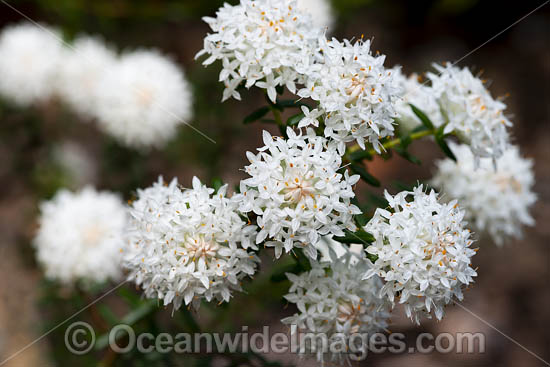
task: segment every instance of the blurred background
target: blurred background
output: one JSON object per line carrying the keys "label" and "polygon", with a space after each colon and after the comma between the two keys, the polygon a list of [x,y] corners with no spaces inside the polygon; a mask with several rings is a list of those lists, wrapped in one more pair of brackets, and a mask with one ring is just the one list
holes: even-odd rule
{"label": "blurred background", "polygon": [[[135,188],[149,186],[160,173],[167,179],[176,176],[187,186],[194,174],[206,182],[218,178],[233,185],[244,177],[240,169],[247,163],[244,152],[261,146],[261,129],[273,129],[270,125],[242,125],[243,118],[264,103],[261,91],[253,89],[242,94],[243,102],[232,100],[220,103],[223,87],[217,80],[220,64],[205,68],[193,58],[202,47],[202,39],[209,30],[200,17],[214,15],[222,1],[39,0],[6,2],[33,20],[60,27],[68,40],[81,33],[100,36],[120,50],[154,47],[171,56],[183,69],[193,88],[195,104],[193,125],[215,140],[214,144],[184,125],[177,135],[163,150],[139,151],[125,148],[97,130],[94,124],[81,120],[56,100],[21,110],[0,100],[0,317],[0,361],[18,351],[86,302],[86,296],[74,294],[46,281],[35,261],[31,241],[35,232],[39,201],[50,198],[61,187],[77,188],[87,184],[121,193],[126,198],[131,198]],[[480,252],[473,260],[479,274],[476,284],[466,295],[463,306],[544,359],[550,361],[550,288],[549,284],[550,242],[550,124],[550,8],[547,4],[461,61],[458,66],[468,66],[488,79],[493,96],[510,94],[506,100],[514,124],[513,135],[523,154],[535,160],[536,191],[539,198],[532,212],[538,226],[526,230],[525,238],[500,249],[489,241],[479,241]],[[336,21],[330,33],[338,38],[373,37],[373,49],[386,54],[386,66],[401,65],[406,73],[428,71],[432,62],[455,61],[466,55],[540,5],[542,1],[501,2],[472,0],[413,1],[351,0],[333,0],[332,5]],[[486,336],[486,352],[481,354],[433,354],[371,355],[363,364],[374,366],[539,366],[543,363],[468,312],[456,306],[449,307],[444,320],[417,327],[404,318],[397,318],[391,330],[406,333],[411,339],[423,332],[483,332]],[[295,311],[281,300],[288,284],[269,282],[269,273],[244,286],[249,294],[238,294],[228,307],[203,307],[196,319],[205,331],[241,331],[241,324],[260,329],[265,324],[284,331],[278,320]],[[127,360],[97,353],[82,357],[71,356],[63,347],[63,327],[8,362],[4,366],[35,366],[96,365],[100,359],[106,365],[188,366],[201,361],[159,356],[128,356]],[[414,165],[397,156],[388,161],[374,160],[368,168],[392,192],[399,191],[396,182],[414,183],[430,177],[434,170],[433,161],[443,156],[433,142],[414,142],[412,152],[422,160],[423,166]],[[0,27],[23,20],[23,16],[1,1],[0,6]],[[292,355],[268,355],[268,359],[288,365],[316,365],[312,362],[302,362]],[[114,296],[103,301],[114,314],[124,315],[124,308]],[[160,325],[175,328],[168,309],[159,313]],[[359,186],[358,196],[366,196],[371,188]],[[264,258],[264,268],[270,268],[272,261]],[[88,312],[82,318],[94,318]]]}

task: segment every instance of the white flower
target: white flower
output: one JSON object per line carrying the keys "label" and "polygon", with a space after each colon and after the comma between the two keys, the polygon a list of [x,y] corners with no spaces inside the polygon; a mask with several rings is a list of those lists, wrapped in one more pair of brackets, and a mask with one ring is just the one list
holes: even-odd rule
{"label": "white flower", "polygon": [[507,128],[511,123],[504,114],[506,106],[502,101],[494,99],[484,85],[482,80],[472,75],[468,68],[459,68],[447,63],[445,67],[434,64],[435,69],[441,74],[427,73],[428,78],[432,81],[432,91],[448,121],[445,129],[445,133],[455,132],[463,143],[468,144],[476,157],[488,157],[499,158],[507,148],[509,139]]}
{"label": "white flower", "polygon": [[309,13],[311,15],[314,26],[318,28],[330,30],[332,29],[335,20],[334,11],[331,5],[330,0],[297,0],[298,9],[305,13]]}
{"label": "white flower", "polygon": [[25,22],[20,24],[10,26],[5,28],[0,36],[0,93],[8,99],[22,106],[26,106],[36,102],[45,100],[51,97],[54,91],[54,85],[58,71],[61,67],[61,59],[63,48],[61,36],[57,30],[44,26],[37,26]]}
{"label": "white flower", "polygon": [[419,81],[419,76],[413,73],[408,77],[402,74],[401,67],[397,66],[392,69],[396,84],[399,88],[400,92],[395,105],[398,117],[400,127],[406,131],[410,131],[421,125],[421,121],[413,112],[410,104],[412,104],[426,114],[436,128],[443,125],[445,121],[431,87],[425,85]]}
{"label": "white flower", "polygon": [[55,145],[53,149],[53,159],[59,168],[63,171],[63,175],[67,178],[71,187],[82,187],[88,183],[93,182],[97,179],[98,169],[98,162],[95,161],[93,156],[81,145],[73,141],[67,140]]}
{"label": "white flower", "polygon": [[389,210],[377,208],[374,217],[365,225],[365,230],[375,237],[375,242],[366,248],[367,252],[378,257],[372,268],[365,274],[365,278],[378,275],[386,282],[379,295],[389,299],[393,304],[396,300],[405,305],[406,315],[418,323],[422,315],[430,317],[432,307],[438,320],[444,315],[444,306],[452,301],[455,296],[459,300],[463,299],[462,288],[473,282],[472,277],[478,275],[471,267],[471,257],[475,254],[475,250],[471,249],[470,231],[464,227],[464,212],[458,208],[456,201],[444,204],[439,202],[437,194],[432,190],[429,194],[423,193],[423,187],[419,186],[411,192],[404,191],[392,196],[385,191],[385,197],[389,204]]}
{"label": "white flower", "polygon": [[354,197],[353,186],[359,179],[359,175],[349,176],[347,170],[343,174],[337,172],[341,167],[342,159],[333,146],[329,146],[326,138],[315,136],[311,129],[306,136],[296,135],[290,127],[287,131],[288,139],[273,137],[265,130],[263,134],[264,147],[260,148],[257,155],[247,151],[247,157],[251,164],[244,169],[251,177],[240,182],[240,194],[235,196],[235,200],[241,201],[240,210],[244,213],[253,212],[257,217],[257,223],[260,229],[255,243],[260,243],[267,239],[266,246],[275,247],[275,257],[280,258],[283,247],[287,253],[295,247],[303,248],[308,257],[315,258],[317,251],[315,246],[320,236],[331,234],[342,236],[344,229],[356,230],[352,215],[361,213],[359,209],[350,203],[350,199]]}
{"label": "white flower", "polygon": [[137,51],[124,55],[105,75],[98,86],[99,94],[96,112],[100,125],[104,130],[125,144],[134,147],[162,146],[168,140],[174,136],[179,125],[187,123],[192,114],[192,98],[190,87],[181,70],[174,62],[155,51]]}
{"label": "white flower", "polygon": [[255,85],[266,90],[271,100],[276,101],[276,86],[286,86],[293,94],[300,74],[308,64],[320,32],[313,24],[310,16],[298,10],[295,0],[241,0],[240,4],[234,6],[226,4],[218,10],[215,18],[207,17],[203,18],[209,25],[214,33],[208,34],[204,40],[204,48],[195,56],[210,55],[202,64],[208,65],[217,60],[222,60],[223,68],[218,78],[225,86],[222,101],[232,97],[240,100],[239,92],[235,89],[244,81],[247,89]]}
{"label": "white flower", "polygon": [[128,246],[125,251],[124,266],[130,270],[129,278],[139,284],[147,297],[162,299],[165,305],[173,303],[174,309],[178,309],[183,302],[198,307],[200,299],[226,301],[230,300],[232,290],[241,290],[240,282],[244,277],[254,275],[259,258],[245,250],[249,247],[254,248],[255,227],[249,225],[241,218],[236,210],[237,204],[225,196],[228,185],[222,186],[214,195],[214,190],[205,187],[195,176],[192,189],[180,190],[176,178],[169,184],[165,184],[161,177],[153,186],[143,190],[138,190],[138,199],[132,204],[131,213],[132,218],[127,233]]}
{"label": "white flower", "polygon": [[[379,152],[381,146],[379,139],[393,134],[393,119],[397,117],[393,105],[397,97],[398,89],[394,84],[391,70],[386,70],[383,66],[385,56],[372,56],[370,49],[370,40],[352,43],[346,40],[342,43],[335,39],[328,40],[323,37],[319,39],[319,49],[317,62],[307,68],[307,75],[305,87],[298,92],[298,96],[310,98],[319,102],[318,109],[327,114],[324,119],[325,127],[324,133],[326,137],[332,138],[340,142],[340,150],[344,149],[342,144],[355,140],[365,150],[365,139]],[[303,127],[310,122],[303,122],[298,126]]]}
{"label": "white flower", "polygon": [[84,116],[89,117],[93,116],[94,112],[98,108],[97,103],[98,93],[103,93],[98,88],[99,81],[115,64],[117,56],[115,52],[109,48],[99,39],[87,37],[81,37],[76,39],[71,48],[66,49],[64,54],[63,63],[57,83],[60,96],[66,103],[78,113]]}
{"label": "white flower", "polygon": [[322,339],[302,337],[297,339],[304,353],[312,353],[316,355],[318,361],[322,363],[327,359],[333,362],[349,362],[349,354],[364,355],[367,351],[370,335],[387,329],[391,305],[386,299],[378,297],[383,284],[378,277],[374,276],[366,280],[361,279],[363,274],[369,269],[368,262],[362,257],[354,254],[348,250],[346,254],[329,262],[323,263],[311,261],[312,267],[310,271],[298,275],[286,273],[291,285],[289,292],[285,297],[289,302],[296,304],[299,312],[282,320],[283,324],[296,325],[295,332],[301,334],[312,333],[321,338],[326,337],[327,345],[334,346],[332,350],[324,349]]}
{"label": "white flower", "polygon": [[475,167],[474,156],[466,145],[451,145],[452,150],[457,158],[457,162],[447,159],[437,162],[437,172],[431,183],[445,193],[446,198],[458,200],[462,207],[466,209],[466,219],[471,222],[476,230],[488,233],[498,245],[502,245],[508,238],[521,238],[523,225],[534,225],[534,220],[529,213],[529,209],[536,200],[536,194],[532,191],[534,183],[534,177],[532,169],[533,162],[520,156],[519,149],[513,146],[506,150],[502,156],[496,160],[496,167],[491,158],[484,158],[480,160],[479,167]]}
{"label": "white flower", "polygon": [[52,200],[41,204],[41,213],[38,232],[34,240],[38,261],[43,267],[47,277],[67,284],[71,284],[81,280],[86,283],[120,279],[121,274],[120,261],[120,252],[123,242],[123,233],[127,220],[127,212],[125,206],[117,195],[109,192],[99,192],[89,186],[78,192],[74,193],[64,189],[58,192]]}

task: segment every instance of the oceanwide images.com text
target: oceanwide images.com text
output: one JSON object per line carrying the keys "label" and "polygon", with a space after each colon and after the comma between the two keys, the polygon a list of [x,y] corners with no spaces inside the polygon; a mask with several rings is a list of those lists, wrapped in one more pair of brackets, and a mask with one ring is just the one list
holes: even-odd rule
{"label": "oceanwide images.com text", "polygon": [[[402,333],[373,333],[331,334],[304,332],[292,324],[288,332],[270,332],[270,326],[264,326],[261,332],[250,332],[248,326],[243,326],[239,333],[179,333],[175,335],[167,333],[136,333],[130,325],[120,324],[113,327],[108,334],[108,346],[114,353],[123,354],[136,350],[141,353],[182,353],[205,354],[228,353],[269,353],[282,354],[291,353],[298,354],[345,353],[353,360],[363,360],[370,353],[378,354],[387,353],[395,354],[412,353],[463,353],[472,354],[485,352],[486,339],[482,332],[444,333],[435,334],[429,333],[421,333],[412,338]],[[65,331],[65,344],[70,352],[81,355],[91,351],[101,339],[97,340],[94,329],[86,322],[74,322]]]}

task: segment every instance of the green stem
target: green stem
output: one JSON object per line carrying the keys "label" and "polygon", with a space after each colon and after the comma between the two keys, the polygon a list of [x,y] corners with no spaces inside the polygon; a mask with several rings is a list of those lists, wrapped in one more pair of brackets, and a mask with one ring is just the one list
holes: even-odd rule
{"label": "green stem", "polygon": [[280,130],[283,135],[287,134],[286,133],[286,127],[284,123],[283,122],[281,112],[280,110],[271,104],[270,103],[270,108],[274,117],[274,119]]}
{"label": "green stem", "polygon": [[196,321],[192,313],[188,308],[184,306],[182,309],[181,314],[182,318],[187,325],[193,333],[200,333],[201,331],[200,327]]}
{"label": "green stem", "polygon": [[[131,326],[135,325],[138,322],[154,313],[158,310],[158,300],[148,300],[143,302],[140,306],[133,310],[120,320],[120,324],[125,324]],[[109,343],[109,332],[99,336],[95,345],[95,350],[101,350],[107,347]],[[119,334],[117,335],[123,336],[123,334]]]}
{"label": "green stem", "polygon": [[[410,140],[417,140],[426,136],[434,135],[436,131],[434,130],[425,130],[410,134]],[[401,144],[401,138],[397,138],[387,142],[383,144],[383,148],[388,149]],[[348,149],[347,152],[348,155],[352,153],[361,149],[357,144]],[[368,150],[368,154],[374,155],[378,153],[372,148]]]}

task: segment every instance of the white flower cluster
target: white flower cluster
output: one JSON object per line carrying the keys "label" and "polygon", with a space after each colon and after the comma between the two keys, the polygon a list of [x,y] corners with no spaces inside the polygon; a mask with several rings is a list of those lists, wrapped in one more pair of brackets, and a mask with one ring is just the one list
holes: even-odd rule
{"label": "white flower cluster", "polygon": [[[349,353],[360,354],[366,353],[368,346],[367,341],[362,338],[356,338],[352,335],[369,335],[386,330],[389,322],[391,305],[387,300],[379,296],[382,285],[381,280],[375,276],[363,281],[362,276],[368,269],[368,262],[362,257],[355,256],[349,250],[345,255],[331,262],[319,263],[311,260],[312,270],[298,275],[287,273],[287,277],[291,283],[289,293],[284,297],[290,302],[296,304],[299,312],[282,320],[285,324],[298,326],[296,332],[322,333],[327,336],[328,345],[333,345],[333,350],[324,350],[320,338],[299,338],[303,344],[300,349],[307,353],[315,354],[319,362],[323,363],[326,357],[332,362],[349,362]],[[339,343],[343,348],[338,348]]]}
{"label": "white flower cluster", "polygon": [[5,27],[0,36],[0,94],[4,97],[23,107],[49,99],[53,93],[52,87],[55,83],[62,63],[63,47],[60,33],[55,29],[44,26],[40,27],[27,23]]}
{"label": "white flower cluster", "polygon": [[116,280],[121,277],[120,252],[123,242],[123,233],[127,220],[127,212],[125,206],[117,195],[109,192],[99,192],[89,186],[76,193],[65,190],[58,192],[52,200],[42,203],[38,232],[34,240],[38,261],[43,267],[47,277],[61,282],[65,284],[74,284],[80,281],[86,284],[93,283],[99,283],[109,280]]}
{"label": "white flower cluster", "polygon": [[[370,48],[370,40],[363,41],[359,40],[353,43],[347,40],[340,42],[336,39],[328,40],[323,37],[319,39],[318,61],[307,69],[305,87],[299,90],[298,95],[302,97],[307,97],[319,102],[319,107],[313,111],[324,114],[325,136],[340,142],[340,150],[344,150],[344,143],[356,140],[361,148],[365,150],[365,139],[372,145],[378,153],[382,149],[379,139],[393,135],[393,122],[396,115],[394,105],[399,90],[395,84],[391,70],[386,70],[383,65],[386,56],[372,56]],[[301,121],[300,127],[309,124],[311,120]]]}
{"label": "white flower cluster", "polygon": [[215,18],[209,17],[203,18],[214,32],[204,38],[204,48],[195,56],[210,55],[202,64],[208,65],[217,60],[222,60],[223,68],[218,78],[225,86],[222,101],[231,97],[241,99],[237,88],[244,81],[246,89],[255,85],[266,90],[271,100],[276,101],[276,86],[286,86],[292,93],[296,89],[295,84],[299,79],[301,70],[306,68],[313,53],[320,30],[313,26],[309,14],[301,12],[295,0],[241,0],[240,4],[234,6],[226,4],[218,10]]}
{"label": "white flower cluster", "polygon": [[273,137],[265,130],[263,134],[264,147],[260,148],[257,155],[247,151],[247,157],[251,164],[244,169],[251,177],[240,182],[240,194],[235,197],[240,203],[240,210],[244,213],[252,213],[256,215],[257,224],[260,229],[256,240],[257,244],[267,239],[266,246],[274,246],[277,259],[282,253],[283,247],[287,253],[295,247],[303,248],[306,254],[312,258],[316,258],[317,252],[315,245],[321,236],[331,234],[342,236],[344,229],[356,230],[352,215],[361,213],[358,208],[349,201],[354,197],[353,186],[359,179],[359,175],[349,176],[347,170],[342,174],[337,172],[341,167],[342,159],[333,146],[328,144],[325,138],[318,136],[310,129],[306,135],[297,135],[290,127],[287,131],[288,139]]}
{"label": "white flower cluster", "polygon": [[379,275],[385,283],[380,292],[380,297],[386,297],[393,303],[398,302],[405,305],[406,314],[418,324],[422,315],[431,317],[432,308],[438,320],[444,315],[444,306],[456,298],[461,301],[463,297],[462,288],[473,282],[472,277],[477,275],[475,270],[471,268],[471,257],[476,253],[471,247],[470,231],[465,228],[464,213],[455,201],[448,203],[440,203],[437,194],[433,190],[428,194],[424,192],[421,184],[411,192],[405,191],[393,196],[385,191],[385,197],[389,204],[388,210],[378,208],[373,217],[364,228],[375,237],[375,242],[366,248],[367,253],[377,256],[372,268],[364,274],[364,279]]}
{"label": "white flower cluster", "polygon": [[313,25],[318,28],[323,29],[330,31],[333,27],[335,19],[334,10],[331,5],[330,0],[297,0],[298,7],[302,12],[311,14]]}
{"label": "white flower cluster", "polygon": [[399,89],[398,97],[395,105],[397,113],[400,128],[406,132],[410,132],[415,128],[421,125],[421,121],[412,110],[411,104],[418,108],[427,115],[436,128],[446,123],[441,111],[441,109],[432,91],[431,87],[420,82],[418,75],[413,73],[408,78],[401,72],[401,67],[397,66],[392,69],[394,78]]}
{"label": "white flower cluster", "polygon": [[459,68],[448,63],[444,66],[433,64],[439,74],[431,73],[426,74],[431,81],[432,93],[437,100],[448,122],[445,128],[445,133],[454,132],[462,142],[468,144],[476,157],[486,157],[499,158],[509,146],[509,138],[507,127],[513,125],[504,114],[506,106],[502,101],[494,99],[484,85],[482,80],[474,76],[468,68]]}
{"label": "white flower cluster", "polygon": [[174,136],[179,125],[186,123],[191,118],[192,110],[192,96],[189,85],[179,67],[169,59],[155,51],[140,50],[123,55],[118,62],[105,73],[98,86],[99,93],[97,107],[95,113],[101,128],[125,144],[134,147],[161,146]]}
{"label": "white flower cluster", "polygon": [[128,53],[119,57],[115,51],[105,45],[100,39],[82,36],[64,47],[60,33],[53,29],[24,23],[4,29],[0,37],[0,94],[23,106],[57,96],[76,112],[88,118],[98,119],[100,128],[126,145],[138,148],[159,147],[174,135],[178,126],[186,123],[192,116],[192,97],[190,87],[181,70],[174,62],[154,50],[148,51],[141,50]]}
{"label": "white flower cluster", "polygon": [[130,270],[129,279],[140,285],[147,297],[162,299],[165,305],[173,303],[174,309],[178,309],[182,304],[199,306],[199,299],[229,301],[232,290],[241,290],[240,282],[244,277],[253,275],[259,260],[254,254],[247,252],[248,248],[255,248],[254,239],[256,232],[255,227],[247,224],[238,214],[236,202],[226,197],[227,185],[221,187],[217,192],[204,186],[195,176],[192,189],[181,190],[175,178],[168,185],[160,178],[153,186],[143,190],[138,190],[138,198],[131,206],[131,220],[127,230],[127,245],[124,251],[124,266]]}
{"label": "white flower cluster", "polygon": [[498,245],[502,245],[508,238],[521,238],[523,225],[534,225],[534,220],[529,213],[529,208],[536,202],[536,194],[532,191],[534,183],[533,164],[531,160],[522,158],[517,147],[513,146],[504,152],[502,156],[496,160],[496,166],[491,158],[484,158],[480,160],[478,168],[475,164],[475,158],[467,146],[463,145],[450,145],[457,159],[457,162],[447,159],[437,162],[437,171],[431,183],[440,189],[450,199],[457,199],[466,211],[466,218],[478,231],[488,233]]}
{"label": "white flower cluster", "polygon": [[57,85],[59,95],[62,100],[77,113],[88,118],[94,117],[99,106],[98,99],[103,91],[98,88],[99,83],[104,76],[115,64],[117,60],[117,55],[115,51],[105,45],[101,39],[82,36],[73,41],[71,48],[65,48]]}

